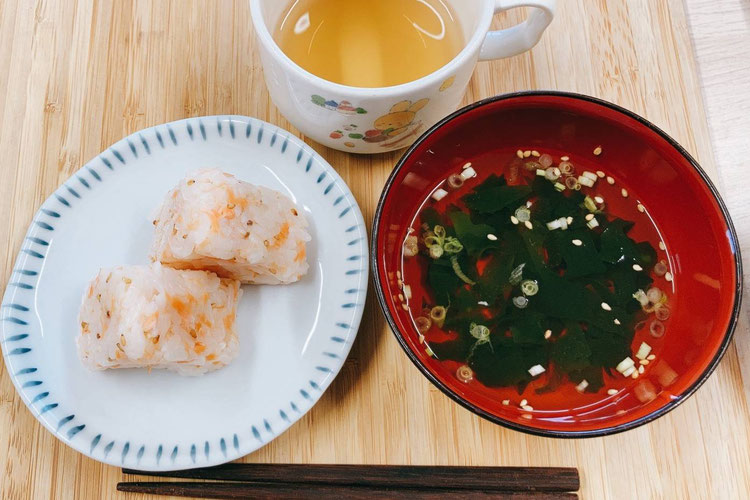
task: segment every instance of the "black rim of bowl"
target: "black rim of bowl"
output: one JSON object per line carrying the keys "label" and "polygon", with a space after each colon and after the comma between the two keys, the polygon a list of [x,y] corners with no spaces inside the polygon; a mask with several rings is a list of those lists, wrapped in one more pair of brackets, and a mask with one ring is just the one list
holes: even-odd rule
{"label": "black rim of bowl", "polygon": [[[378,302],[391,329],[406,354],[428,380],[455,402],[474,413],[501,426],[533,435],[558,438],[576,438],[612,435],[644,425],[664,415],[689,398],[708,378],[716,368],[728,348],[736,327],[741,307],[743,286],[742,264],[737,235],[727,209],[715,186],[698,162],[678,143],[661,129],[646,119],[620,106],[601,99],[577,93],[556,91],[523,91],[498,95],[478,101],[458,110],[442,119],[419,137],[401,157],[385,184],[378,203],[372,226],[371,248],[373,277]],[[617,426],[581,431],[560,431],[526,426],[497,416],[478,407],[456,393],[438,379],[421,361],[409,347],[402,332],[398,328],[388,308],[380,281],[379,259],[377,252],[379,236],[378,231],[384,203],[397,175],[417,148],[438,129],[462,114],[494,102],[515,98],[532,96],[559,97],[590,102],[616,111],[639,122],[655,132],[683,156],[696,172],[712,195],[729,230],[730,244],[734,251],[734,260],[736,284],[731,318],[720,346],[715,355],[698,379],[675,400],[642,417]]]}

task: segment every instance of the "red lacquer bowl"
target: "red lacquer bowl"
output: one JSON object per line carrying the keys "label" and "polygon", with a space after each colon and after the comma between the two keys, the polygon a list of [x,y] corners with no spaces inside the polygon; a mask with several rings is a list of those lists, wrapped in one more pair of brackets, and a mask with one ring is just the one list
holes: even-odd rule
{"label": "red lacquer bowl", "polygon": [[[557,437],[583,437],[609,434],[637,427],[663,415],[689,397],[716,368],[729,343],[737,321],[742,293],[741,263],[736,234],[724,204],[704,171],[681,146],[650,122],[616,105],[583,95],[555,92],[525,92],[489,98],[457,111],[430,129],[404,154],[386,183],[374,220],[372,248],[374,276],[378,299],[392,330],[409,357],[431,382],[462,406],[498,424],[534,434]],[[627,380],[623,389],[611,397],[605,390],[570,408],[558,407],[528,419],[517,404],[505,405],[501,403],[513,389],[488,388],[477,382],[465,383],[456,378],[455,364],[438,360],[428,355],[408,312],[403,309],[397,283],[403,260],[402,243],[422,203],[440,183],[470,160],[477,170],[493,169],[513,156],[519,147],[590,159],[589,170],[596,170],[596,165],[606,165],[606,171],[639,202],[646,206],[667,248],[673,275],[674,300],[666,334],[655,348],[656,358],[640,378]],[[592,155],[595,148],[602,145],[604,152],[599,158]],[[516,395],[515,402],[527,395]],[[564,392],[559,401],[566,401]]]}

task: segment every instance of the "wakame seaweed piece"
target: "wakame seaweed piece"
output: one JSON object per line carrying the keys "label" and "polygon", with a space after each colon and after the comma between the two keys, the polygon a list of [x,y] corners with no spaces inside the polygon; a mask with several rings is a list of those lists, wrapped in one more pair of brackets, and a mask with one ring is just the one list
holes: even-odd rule
{"label": "wakame seaweed piece", "polygon": [[475,188],[475,190],[481,187],[486,188],[491,188],[503,186],[507,186],[507,181],[504,175],[498,175],[493,173],[488,176],[484,181]]}
{"label": "wakame seaweed piece", "polygon": [[[432,207],[425,207],[421,212],[421,217],[422,223],[427,223],[429,230],[433,230],[436,225],[444,225],[443,218],[437,210]],[[421,232],[421,228],[417,228]]]}
{"label": "wakame seaweed piece", "polygon": [[[620,265],[611,266],[606,275],[611,282],[614,291],[613,296],[613,300],[618,306],[625,307],[632,303],[638,304],[638,309],[641,307],[632,295],[639,289],[646,290],[653,281],[649,274],[643,271],[635,271],[630,264],[618,264]],[[628,308],[629,310],[633,311],[637,309]]]}
{"label": "wakame seaweed piece", "polygon": [[501,248],[491,253],[481,275],[477,279],[477,283],[481,298],[491,304],[506,293],[510,291],[511,286],[509,282],[510,275],[514,267],[514,260],[515,254],[507,245],[503,245]]}
{"label": "wakame seaweed piece", "polygon": [[533,217],[538,220],[543,221],[546,228],[546,223],[556,219],[553,215],[555,207],[555,205],[550,199],[543,197],[537,197],[533,202],[531,209]]}
{"label": "wakame seaweed piece", "polygon": [[[545,322],[545,316],[533,310],[517,310],[512,313],[514,317],[512,322],[510,328],[514,342],[518,344],[526,344],[541,345],[545,343],[544,334],[546,329]],[[533,300],[533,297],[529,300]]]}
{"label": "wakame seaweed piece", "polygon": [[[560,231],[554,234],[549,250],[554,247],[553,255],[558,252],[566,265],[565,276],[569,278],[574,278],[602,273],[606,271],[606,267],[602,261],[596,248],[591,231],[581,229],[576,230]],[[574,239],[582,244],[577,245],[573,243]]]}
{"label": "wakame seaweed piece", "polygon": [[500,247],[500,243],[498,239],[492,240],[488,239],[486,235],[495,233],[494,227],[484,224],[475,224],[467,213],[456,209],[450,211],[449,214],[456,236],[468,253],[474,256],[479,256],[488,249]]}
{"label": "wakame seaweed piece", "polygon": [[482,324],[489,327],[493,326],[491,322],[477,310],[458,312],[449,307],[446,317],[443,328],[444,331],[451,331],[455,332],[460,336],[473,339],[474,342],[475,340],[469,333],[472,324]]}
{"label": "wakame seaweed piece", "polygon": [[635,243],[624,232],[622,225],[614,223],[609,223],[600,235],[600,254],[603,261],[615,264],[621,262],[632,263],[637,261],[640,253]]}
{"label": "wakame seaweed piece", "polygon": [[609,224],[600,235],[600,253],[603,260],[614,264],[619,263],[626,263],[630,265],[636,263],[645,269],[650,269],[656,263],[656,252],[650,243],[646,242],[637,243],[630,239],[623,231],[621,225],[617,224],[613,225]]}
{"label": "wakame seaweed piece", "polygon": [[558,218],[571,216],[580,218],[581,212],[580,205],[583,203],[584,195],[577,191],[559,192],[554,187],[554,183],[540,177],[536,177],[532,182],[532,190],[537,197],[532,206],[532,210],[535,210],[535,214],[546,223]]}
{"label": "wakame seaweed piece", "polygon": [[645,269],[651,269],[655,264],[657,260],[656,252],[652,245],[645,241],[635,244],[638,252],[638,256],[636,259],[641,266]]}
{"label": "wakame seaweed piece", "polygon": [[535,393],[539,395],[550,393],[556,390],[565,383],[564,374],[553,369],[547,371],[547,381],[545,385],[541,387],[535,389]]}
{"label": "wakame seaweed piece", "polygon": [[[620,335],[624,335],[630,321],[631,316],[623,305],[618,303],[614,293],[612,289],[610,280],[606,279],[598,279],[594,280],[590,280],[587,285],[584,279],[578,282],[593,290],[600,305],[600,309],[596,310],[593,317],[590,321],[593,324],[603,328],[607,331]],[[610,310],[603,309],[605,302]],[[613,321],[617,318],[619,325]]]}
{"label": "wakame seaweed piece", "polygon": [[[478,307],[479,297],[473,286],[468,289],[465,285],[457,288],[451,299],[450,306],[447,311],[444,327],[445,330],[452,330],[457,332],[461,335],[469,335],[470,323],[484,324],[488,324],[488,319],[483,313],[483,308]],[[498,308],[496,306],[493,310]]]}
{"label": "wakame seaweed piece", "polygon": [[619,218],[614,218],[608,221],[604,221],[606,226],[608,227],[610,226],[619,228],[626,234],[635,226],[635,222]]}
{"label": "wakame seaweed piece", "polygon": [[544,351],[537,348],[530,349],[514,345],[500,344],[494,344],[491,349],[488,343],[475,347],[473,354],[469,360],[469,366],[473,369],[478,380],[488,387],[516,386],[528,383],[532,378],[528,371],[530,367],[540,363],[543,367],[548,363]]}
{"label": "wakame seaweed piece", "polygon": [[577,370],[581,370],[591,366],[591,356],[592,352],[588,344],[586,337],[580,327],[575,323],[571,322],[567,326],[566,332],[552,344],[550,351],[550,359],[556,369],[565,373],[569,373]]}
{"label": "wakame seaweed piece", "polygon": [[469,356],[473,345],[476,340],[469,335],[459,335],[456,339],[440,342],[430,342],[429,346],[438,359],[465,362]]}
{"label": "wakame seaweed piece", "polygon": [[601,366],[593,365],[588,367],[568,373],[569,380],[575,384],[578,384],[585,379],[588,383],[588,386],[583,390],[586,392],[594,393],[599,391],[604,385],[603,372]]}
{"label": "wakame seaweed piece", "polygon": [[544,246],[545,235],[541,232],[540,223],[537,222],[536,229],[528,230],[524,227],[519,229],[519,234],[524,245],[524,249],[526,253],[527,259],[524,259],[529,269],[537,273],[543,273],[546,267],[545,258],[546,254]]}
{"label": "wakame seaweed piece", "polygon": [[631,345],[634,334],[632,328],[627,329],[622,336],[614,334],[602,330],[593,325],[589,325],[585,333],[585,338],[591,353],[590,358],[592,365],[603,367],[609,371],[618,365],[624,358],[632,356]]}
{"label": "wakame seaweed piece", "polygon": [[563,256],[562,247],[565,241],[565,235],[558,231],[550,231],[545,237],[543,245],[546,250],[547,256],[547,264],[549,268],[555,269],[563,264]]}
{"label": "wakame seaweed piece", "polygon": [[531,190],[536,196],[543,199],[552,200],[564,195],[555,189],[554,184],[545,178],[536,175],[531,182]]}
{"label": "wakame seaweed piece", "polygon": [[568,217],[572,217],[576,220],[581,220],[579,219],[589,211],[584,212],[582,207],[585,197],[580,191],[569,191],[569,194],[560,193],[561,195],[557,200],[553,213],[553,218]]}
{"label": "wakame seaweed piece", "polygon": [[450,260],[444,258],[429,261],[428,268],[427,279],[429,286],[433,293],[433,297],[436,304],[446,306],[450,304],[451,298],[459,286],[463,283],[453,270]]}
{"label": "wakame seaweed piece", "polygon": [[469,289],[464,285],[457,288],[453,294],[451,300],[451,310],[457,312],[465,312],[477,309],[477,303],[480,299],[474,291],[474,287],[469,287]]}
{"label": "wakame seaweed piece", "polygon": [[495,213],[503,209],[520,203],[527,198],[531,191],[530,186],[524,185],[508,186],[505,182],[504,177],[499,177],[492,175],[486,179],[483,183],[476,187],[474,191],[462,198],[468,208],[473,211],[484,214],[490,214]]}
{"label": "wakame seaweed piece", "polygon": [[533,306],[535,310],[552,317],[565,320],[582,321],[595,324],[608,331],[617,331],[619,327],[613,323],[615,311],[606,311],[601,308],[601,297],[588,288],[585,283],[570,280],[559,276],[548,270],[544,270],[537,279],[540,291],[533,297]]}

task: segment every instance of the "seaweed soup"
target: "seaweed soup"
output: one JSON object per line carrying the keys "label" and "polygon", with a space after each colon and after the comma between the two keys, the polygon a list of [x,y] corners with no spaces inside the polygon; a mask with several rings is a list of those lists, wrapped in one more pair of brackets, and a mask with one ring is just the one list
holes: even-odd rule
{"label": "seaweed soup", "polygon": [[678,375],[664,364],[654,373],[674,302],[674,283],[666,248],[645,206],[606,172],[606,157],[598,147],[590,158],[579,159],[521,150],[489,163],[480,158],[464,165],[433,189],[417,213],[404,240],[400,299],[412,318],[421,347],[455,377],[505,405],[515,406],[524,418],[553,418],[564,410],[590,408],[625,399],[629,408],[654,400]]}

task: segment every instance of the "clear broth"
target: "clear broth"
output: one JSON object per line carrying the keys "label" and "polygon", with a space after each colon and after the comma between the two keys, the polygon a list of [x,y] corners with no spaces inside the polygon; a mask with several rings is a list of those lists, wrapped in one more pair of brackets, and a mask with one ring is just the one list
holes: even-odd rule
{"label": "clear broth", "polygon": [[[577,421],[594,421],[612,414],[612,405],[625,412],[666,392],[677,376],[673,369],[659,357],[659,351],[669,330],[669,319],[664,321],[666,333],[660,338],[654,338],[649,332],[648,324],[636,330],[631,346],[636,366],[640,363],[634,354],[642,342],[648,342],[656,358],[644,367],[644,373],[636,380],[617,374],[604,374],[604,387],[596,392],[579,392],[574,383],[564,383],[551,392],[536,393],[550,382],[546,373],[534,378],[520,394],[516,387],[487,387],[475,379],[468,382],[477,393],[499,402],[508,400],[510,408],[517,408],[519,413],[531,413],[534,419],[560,422]],[[661,239],[659,232],[646,207],[640,210],[637,195],[628,189],[628,197],[622,195],[623,186],[618,179],[613,186],[600,178],[593,188],[583,188],[591,197],[602,196],[606,201],[605,215],[609,218],[622,218],[635,223],[628,235],[637,241],[648,241],[656,251],[657,261],[665,261],[671,272],[672,259],[660,245]],[[517,159],[514,150],[498,162],[497,152],[485,158],[471,158],[478,175],[441,200],[425,199],[410,225],[421,235],[422,210],[430,206],[443,215],[451,205],[461,205],[460,198],[470,193],[491,174],[504,174],[510,185],[522,183],[521,177],[529,174],[524,172],[523,163],[536,158]],[[414,321],[423,314],[422,304],[432,304],[434,296],[427,282],[427,260],[421,255],[402,259],[403,282],[410,287],[411,297],[408,301],[409,313]],[[424,348],[430,353],[430,344],[448,341],[456,338],[456,332],[434,326],[424,334]],[[674,284],[652,274],[655,284],[667,294],[670,308],[674,312],[676,305]],[[455,375],[464,362],[449,360],[438,360],[445,370]],[[586,170],[596,172],[601,166],[593,164],[578,163],[574,157],[577,175]],[[534,410],[527,412],[518,407],[522,398],[527,400]],[[562,152],[546,151],[553,156],[556,166]],[[615,394],[607,393],[614,388]]]}
{"label": "clear broth", "polygon": [[449,6],[442,0],[294,0],[282,17],[274,32],[274,38],[286,55],[304,69],[324,79],[344,85],[369,88],[391,86],[413,81],[434,72],[452,60],[463,49],[464,40],[461,28]]}

